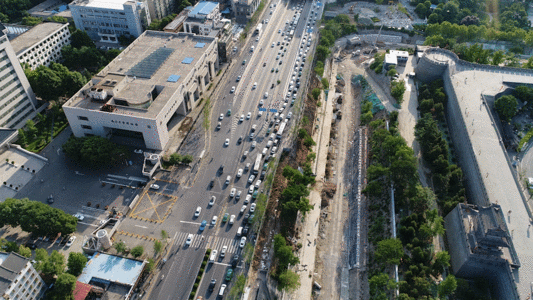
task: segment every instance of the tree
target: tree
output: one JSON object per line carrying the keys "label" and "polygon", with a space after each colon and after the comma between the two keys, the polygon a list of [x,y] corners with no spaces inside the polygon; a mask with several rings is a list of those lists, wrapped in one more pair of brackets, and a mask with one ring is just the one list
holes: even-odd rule
{"label": "tree", "polygon": [[144,252],[144,250],[143,246],[139,245],[140,246],[137,246],[132,249],[131,249],[130,253],[136,258],[140,257]]}
{"label": "tree", "polygon": [[318,88],[314,88],[312,91],[312,95],[315,100],[319,100],[318,99],[321,93],[321,90]]}
{"label": "tree", "polygon": [[422,185],[416,185],[416,192],[415,196],[410,199],[409,204],[410,202],[410,207],[412,211],[419,214],[425,212],[429,208],[432,203],[436,201],[436,197],[434,193],[431,188],[425,187],[420,186]]}
{"label": "tree", "polygon": [[328,82],[327,78],[322,78],[321,82],[323,86],[324,89],[329,89],[329,80]]}
{"label": "tree", "polygon": [[454,293],[457,288],[457,282],[454,276],[455,275],[449,274],[438,286],[438,293],[440,297],[444,298]]}
{"label": "tree", "polygon": [[388,275],[384,273],[380,273],[369,278],[370,299],[377,300],[386,300],[391,298],[387,294],[389,290],[395,288],[396,284],[393,279],[390,279]]}
{"label": "tree", "polygon": [[450,266],[450,256],[447,251],[441,251],[436,254],[435,261],[432,267],[434,268],[435,274],[441,274],[445,267],[446,268]]}
{"label": "tree", "polygon": [[64,255],[60,253],[56,250],[54,250],[47,258],[42,264],[40,268],[42,273],[46,276],[56,276],[64,272],[65,266],[65,260]]}
{"label": "tree", "polygon": [[498,65],[504,62],[504,52],[500,50],[498,51],[497,51],[493,54],[491,64],[494,65]]}
{"label": "tree", "polygon": [[316,53],[317,60],[324,61],[331,52],[330,51],[328,47],[322,45],[318,45],[320,46],[317,46]]}
{"label": "tree", "polygon": [[72,137],[64,144],[62,148],[65,154],[72,159],[88,167],[97,167],[108,166],[128,159],[131,154],[126,147],[117,145],[111,142],[107,139],[99,136],[91,136],[79,138]]}
{"label": "tree", "polygon": [[281,271],[286,270],[291,263],[293,265],[299,262],[298,257],[294,255],[292,251],[292,247],[287,245],[284,237],[280,234],[276,234],[274,237],[274,255],[278,262],[278,273],[280,269]]}
{"label": "tree", "polygon": [[27,257],[25,258],[30,258],[32,255],[31,249],[22,245],[20,247],[19,245],[18,253],[22,256]]}
{"label": "tree", "polygon": [[373,119],[373,115],[371,111],[369,111],[367,112],[362,115],[361,116],[361,124],[367,124]]}
{"label": "tree", "polygon": [[154,243],[154,251],[157,253],[161,252],[162,248],[162,242],[158,240],[155,240]]}
{"label": "tree", "polygon": [[517,112],[518,103],[515,97],[511,95],[505,95],[498,98],[495,102],[495,109],[500,117],[501,120],[505,122],[509,122],[515,115]]}
{"label": "tree", "polygon": [[425,18],[427,16],[428,8],[423,3],[419,3],[416,7],[415,9],[415,13],[421,18]]}
{"label": "tree", "polygon": [[397,101],[400,105],[403,101],[403,97],[405,90],[406,92],[405,82],[403,81],[393,81],[391,85],[391,94]]}
{"label": "tree", "polygon": [[126,253],[127,249],[126,245],[125,245],[124,241],[120,241],[120,242],[114,244],[114,248],[116,249],[117,253]]}
{"label": "tree", "polygon": [[281,273],[278,277],[278,289],[280,290],[293,291],[297,289],[300,285],[300,276],[291,270],[285,270],[285,271]]}
{"label": "tree", "polygon": [[75,276],[79,276],[82,272],[87,263],[87,259],[83,253],[71,252],[70,251],[67,264],[69,273]]}
{"label": "tree", "polygon": [[65,24],[68,23],[68,19],[64,17],[58,16],[52,16],[47,18],[47,21],[52,22],[61,23]]}
{"label": "tree", "polygon": [[68,300],[74,299],[73,293],[76,285],[76,281],[77,281],[76,277],[68,273],[64,273],[59,275],[55,283],[55,288],[54,286],[53,292],[52,299],[57,300],[63,299]]}
{"label": "tree", "polygon": [[63,94],[60,88],[62,85],[61,78],[57,74],[49,68],[45,66],[41,65],[34,70],[26,69],[25,70],[26,75],[35,94],[41,98],[46,101],[56,100]]}
{"label": "tree", "polygon": [[386,75],[390,77],[391,77],[397,74],[397,70],[395,68],[391,67],[387,73]]}
{"label": "tree", "polygon": [[75,48],[79,49],[85,46],[86,47],[95,48],[96,46],[95,44],[86,32],[78,29],[75,30],[75,31],[71,33],[71,41],[70,45]]}
{"label": "tree", "polygon": [[28,17],[23,17],[22,21],[22,25],[29,26],[34,26],[39,24],[43,22],[43,19],[37,17],[27,16]]}
{"label": "tree", "polygon": [[402,256],[404,255],[404,252],[402,244],[400,240],[396,238],[391,238],[383,240],[378,243],[377,248],[374,254],[376,259],[379,261],[388,263],[389,264],[398,265]]}
{"label": "tree", "polygon": [[182,163],[185,164],[190,164],[193,160],[193,156],[189,154],[182,156]]}

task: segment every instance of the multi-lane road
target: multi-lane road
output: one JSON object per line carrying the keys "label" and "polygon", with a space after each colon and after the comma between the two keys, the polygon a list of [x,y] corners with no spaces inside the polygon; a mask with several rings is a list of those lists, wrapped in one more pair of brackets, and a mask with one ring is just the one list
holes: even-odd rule
{"label": "multi-lane road", "polygon": [[[250,213],[251,201],[244,212],[240,213],[246,195],[250,195],[248,180],[252,170],[245,170],[247,164],[253,167],[257,154],[263,152],[275,127],[269,124],[276,121],[275,112],[286,115],[280,122],[288,123],[277,149],[282,149],[294,120],[286,117],[292,110],[291,102],[294,95],[300,96],[305,86],[304,81],[296,94],[287,95],[291,80],[294,89],[299,78],[303,81],[312,60],[315,38],[314,19],[319,9],[314,2],[297,2],[275,1],[265,7],[263,31],[252,36],[235,57],[232,65],[213,96],[209,131],[206,136],[205,147],[206,157],[199,163],[197,177],[190,186],[171,187],[172,183],[158,182],[162,190],[173,189],[172,194],[179,197],[171,216],[166,219],[164,227],[170,234],[172,245],[169,256],[154,284],[149,299],[187,299],[192,287],[206,249],[210,248],[219,251],[216,260],[208,265],[197,294],[205,299],[216,299],[222,283],[228,284],[227,295],[232,284],[223,280],[235,254],[241,256],[240,238],[236,232],[243,225],[243,216]],[[221,222],[225,213],[237,216],[234,225]],[[292,37],[289,36],[291,24],[296,13],[301,15]],[[234,188],[242,193],[239,201],[229,197],[230,191]],[[216,279],[216,287],[212,293],[207,290],[211,279]],[[244,264],[241,260],[235,271],[234,281]],[[186,237],[192,232],[193,236],[190,246],[185,245]],[[225,257],[220,259],[220,252],[224,246],[228,247]],[[199,231],[200,225],[204,219],[208,224],[205,230]],[[199,217],[193,217],[197,206],[202,208]],[[209,207],[208,203],[212,196],[216,197],[215,205]],[[236,177],[238,169],[245,169],[241,178]],[[217,225],[210,225],[214,215],[218,217]],[[252,235],[248,233],[247,242],[253,242]],[[249,137],[255,124],[254,138]],[[252,183],[255,185],[262,168]],[[260,116],[260,108],[267,108]],[[313,38],[308,49],[309,36]],[[242,157],[245,151],[249,152],[246,158]],[[222,127],[216,130],[219,121]],[[214,187],[209,185],[214,178]],[[266,151],[272,153],[273,146]],[[278,157],[282,150],[276,150]],[[225,180],[230,176],[229,185]],[[239,121],[243,114],[245,120]],[[309,58],[303,63],[303,57]],[[223,173],[219,170],[223,164]],[[242,135],[242,142],[237,141]],[[224,145],[229,138],[229,145]],[[269,127],[272,132],[267,134]]]}

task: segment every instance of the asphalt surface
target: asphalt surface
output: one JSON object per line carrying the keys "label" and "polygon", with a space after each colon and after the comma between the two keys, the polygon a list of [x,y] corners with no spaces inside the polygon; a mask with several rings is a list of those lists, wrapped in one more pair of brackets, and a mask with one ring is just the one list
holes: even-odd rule
{"label": "asphalt surface", "polygon": [[[126,218],[121,226],[142,235],[153,236],[162,230],[168,231],[171,241],[171,250],[166,262],[161,269],[150,294],[150,299],[187,299],[191,290],[205,252],[209,248],[219,251],[215,262],[207,265],[205,274],[196,295],[209,299],[215,299],[222,283],[228,284],[226,295],[232,287],[224,278],[234,255],[241,255],[240,239],[237,235],[238,228],[242,225],[243,215],[250,213],[251,201],[242,215],[240,211],[249,189],[248,179],[253,170],[245,171],[240,179],[236,177],[237,171],[249,163],[252,169],[257,155],[263,151],[269,139],[267,132],[270,120],[274,118],[275,112],[265,111],[259,117],[259,107],[280,110],[283,106],[300,48],[300,42],[307,25],[306,18],[313,3],[307,2],[288,48],[280,49],[286,35],[285,21],[291,22],[295,11],[291,9],[298,4],[280,1],[274,8],[266,7],[263,19],[269,19],[268,24],[263,24],[263,32],[258,36],[254,34],[238,53],[219,88],[210,99],[213,104],[210,117],[210,128],[203,139],[199,133],[200,128],[193,129],[191,144],[205,150],[205,156],[190,169],[173,172],[157,182],[160,187],[158,193],[170,195],[177,198],[165,220],[159,224],[148,223],[137,219]],[[204,219],[209,225],[214,215],[219,218],[215,226],[208,225],[204,231],[199,230],[200,224]],[[225,213],[236,216],[235,224],[221,223]],[[242,192],[239,202],[228,196],[232,188]],[[217,280],[214,293],[208,292],[208,286],[212,278]],[[232,281],[240,274],[244,264],[241,259]],[[286,116],[291,109],[292,94],[283,112]],[[202,208],[199,218],[193,217],[197,206]],[[229,247],[225,256],[220,258],[220,251],[225,246]],[[191,245],[185,245],[188,234],[193,234]],[[253,139],[249,138],[253,124],[257,128]],[[207,206],[212,195],[216,197],[215,205]],[[284,136],[288,133],[294,121],[289,120]],[[246,242],[253,242],[254,234],[248,234]],[[311,58],[305,62],[304,68],[309,69]],[[284,143],[283,138],[277,152],[278,156]],[[211,189],[209,183],[214,177],[215,184]],[[231,176],[229,184],[225,184],[226,176]],[[244,151],[249,151],[247,158],[243,158]],[[216,130],[217,122],[221,122],[221,128]],[[253,140],[258,144],[255,148],[251,147]],[[242,143],[237,143],[240,136],[244,137]],[[220,165],[224,165],[223,173],[219,172]],[[284,54],[276,59],[279,50]],[[284,36],[277,32],[281,29],[285,32]],[[259,100],[264,100],[264,106],[259,105]],[[246,116],[244,121],[239,120],[242,115]],[[306,41],[302,53],[308,47]],[[229,138],[229,144],[225,146],[225,140]],[[198,122],[196,126],[202,126],[202,122]],[[230,91],[235,85],[235,92]],[[302,64],[299,60],[298,70]],[[262,192],[262,184],[258,190]],[[250,120],[246,117],[250,113]]]}

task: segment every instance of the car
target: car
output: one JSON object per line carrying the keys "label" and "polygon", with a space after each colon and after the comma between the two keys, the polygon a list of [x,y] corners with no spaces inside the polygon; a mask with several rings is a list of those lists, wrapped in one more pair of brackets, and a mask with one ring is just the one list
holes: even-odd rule
{"label": "car", "polygon": [[244,172],[245,171],[246,172],[250,169],[251,165],[251,163],[247,163],[245,166]]}
{"label": "car", "polygon": [[264,62],[263,65],[264,68],[266,66],[266,62]]}
{"label": "car", "polygon": [[256,89],[257,87],[257,82],[254,82],[253,87],[252,85],[252,89]]}
{"label": "car", "polygon": [[253,190],[255,190],[253,185],[250,185],[249,188],[248,193],[251,194],[255,191]]}
{"label": "car", "polygon": [[251,147],[253,150],[256,146],[257,142],[255,141],[253,141]]}
{"label": "car", "polygon": [[217,216],[213,216],[211,223],[211,225],[214,225],[212,226],[216,225],[218,217]]}
{"label": "car", "polygon": [[225,292],[225,290],[227,286],[226,284],[222,284],[220,288],[218,296],[223,297]]}
{"label": "car", "polygon": [[262,152],[263,157],[264,156],[268,153],[268,149],[266,148],[264,148]]}
{"label": "car", "polygon": [[250,213],[253,213],[254,212],[256,207],[256,203],[252,203],[250,207]]}
{"label": "car", "polygon": [[262,171],[259,178],[262,180],[264,180],[264,179],[266,175],[266,171]]}
{"label": "car", "polygon": [[225,141],[224,145],[225,147],[229,146],[230,141],[228,137]]}
{"label": "car", "polygon": [[228,175],[225,182],[226,185],[230,185],[229,184],[231,180],[231,176],[229,175]]}
{"label": "car", "polygon": [[230,192],[230,193],[229,197],[232,198],[234,197],[236,192],[236,188],[232,188]]}
{"label": "car", "polygon": [[225,247],[224,245],[220,253],[220,257],[223,258],[224,258],[228,248],[229,247],[225,245]]}
{"label": "car", "polygon": [[253,196],[252,194],[252,199],[257,199],[258,195],[258,190],[254,191]]}
{"label": "car", "polygon": [[204,230],[207,224],[207,221],[205,220],[203,220],[200,225],[199,230],[202,231]]}
{"label": "car", "polygon": [[276,58],[276,60],[279,60],[280,59],[280,55],[277,55]]}
{"label": "car", "polygon": [[137,154],[142,154],[143,152],[143,150],[139,149],[135,149],[133,152]]}
{"label": "car", "polygon": [[244,248],[244,247],[246,243],[246,237],[242,237],[239,245],[241,247],[239,248]]}
{"label": "car", "polygon": [[236,268],[239,262],[239,255],[235,254],[233,257],[231,264],[233,268]]}
{"label": "car", "polygon": [[244,115],[240,115],[242,116],[239,118],[239,122],[244,122]]}
{"label": "car", "polygon": [[210,283],[208,288],[209,292],[213,292],[216,286],[216,279],[212,279]]}
{"label": "car", "polygon": [[231,116],[232,112],[231,113],[231,109],[228,109],[227,114],[227,116]]}
{"label": "car", "polygon": [[213,206],[215,204],[216,198],[215,196],[212,196],[208,204],[208,206]]}
{"label": "car", "polygon": [[188,236],[185,242],[185,245],[188,246],[191,244],[193,238],[193,234],[188,234]]}
{"label": "car", "polygon": [[255,215],[253,214],[251,214],[248,220],[248,223],[252,223],[254,219]]}
{"label": "car", "polygon": [[275,70],[275,71],[277,74],[279,70],[278,69],[277,67]]}
{"label": "car", "polygon": [[201,215],[201,210],[202,210],[200,206],[198,206],[194,214],[194,217],[199,217],[200,213]]}
{"label": "car", "polygon": [[242,77],[239,75],[236,80],[236,82],[239,82],[240,81]]}
{"label": "car", "polygon": [[246,199],[244,199],[244,204],[246,204],[250,203],[250,200],[252,200],[252,195],[246,195]]}
{"label": "car", "polygon": [[246,117],[247,120],[251,118],[251,112],[248,112],[248,113]]}
{"label": "car", "polygon": [[246,64],[246,60],[243,60],[242,65],[245,65]]}
{"label": "car", "polygon": [[237,142],[239,144],[241,144],[243,140],[243,138],[244,137],[240,136]]}
{"label": "car", "polygon": [[271,151],[271,154],[273,154],[277,151],[277,147],[273,147]]}
{"label": "car", "polygon": [[222,121],[224,119],[224,115],[222,114],[220,114],[219,119],[219,121]]}
{"label": "car", "polygon": [[233,277],[233,268],[232,270],[231,268],[227,270],[225,278],[226,281],[231,281]]}
{"label": "car", "polygon": [[243,158],[246,158],[249,152],[248,151],[244,151],[243,156]]}
{"label": "car", "polygon": [[272,68],[271,71],[272,74],[275,70],[275,68]]}
{"label": "car", "polygon": [[263,115],[263,111],[259,111],[258,114],[258,118],[259,118]]}
{"label": "car", "polygon": [[210,262],[214,262],[217,256],[218,252],[219,251],[215,249],[213,250],[212,250],[209,260]]}
{"label": "car", "polygon": [[247,235],[249,231],[249,227],[247,224],[243,229],[242,233],[243,235]]}
{"label": "car", "polygon": [[283,61],[281,60],[280,59],[279,65],[282,65]]}
{"label": "car", "polygon": [[244,214],[245,210],[246,212],[247,206],[248,205],[243,205],[240,210],[240,214]]}
{"label": "car", "polygon": [[275,43],[272,43],[271,47],[274,48],[275,47]]}
{"label": "car", "polygon": [[262,181],[261,180],[257,180],[255,184],[255,188],[258,189],[260,186]]}
{"label": "car", "polygon": [[251,174],[248,180],[248,183],[252,184],[253,180],[254,182],[255,177],[256,176],[252,174],[252,176]]}
{"label": "car", "polygon": [[82,221],[84,220],[84,216],[78,213],[77,213],[73,215],[75,217],[79,220],[77,221]]}
{"label": "car", "polygon": [[229,223],[231,225],[233,225],[236,217],[234,216],[236,215],[231,215]]}
{"label": "car", "polygon": [[221,128],[221,124],[222,126],[221,122],[218,122],[216,128],[218,130],[222,129]]}
{"label": "car", "polygon": [[215,178],[212,178],[209,184],[209,187],[212,188],[214,187],[215,183]]}
{"label": "car", "polygon": [[253,132],[255,132],[257,128],[257,124],[253,124],[255,125],[252,125],[251,130]]}
{"label": "car", "polygon": [[260,38],[258,36],[256,39],[256,42],[258,42]]}
{"label": "car", "polygon": [[264,100],[260,100],[259,105],[259,106],[263,106],[264,104]]}
{"label": "car", "polygon": [[280,28],[278,31],[278,33],[281,33],[282,32]]}
{"label": "car", "polygon": [[241,169],[243,168],[239,169],[236,176],[238,177],[236,178],[240,178],[241,177],[243,173],[243,169]]}
{"label": "car", "polygon": [[222,220],[223,223],[227,222],[227,221],[229,217],[229,213],[225,213]]}
{"label": "car", "polygon": [[265,99],[268,98],[268,92],[265,92],[264,97]]}
{"label": "car", "polygon": [[[25,245],[26,247],[32,249],[30,250],[35,250],[37,247],[38,246],[34,243],[26,243]],[[60,238],[59,240],[61,240]]]}
{"label": "car", "polygon": [[240,199],[242,192],[243,191],[239,190],[236,195],[235,198],[237,201],[240,200]]}
{"label": "car", "polygon": [[292,112],[289,112],[287,115],[287,119],[291,119],[292,115]]}
{"label": "car", "polygon": [[161,187],[159,185],[155,184],[151,184],[150,187],[152,189],[157,190]]}
{"label": "car", "polygon": [[250,141],[251,139],[252,141],[255,136],[255,133],[251,132],[253,133],[250,133],[249,137]]}
{"label": "car", "polygon": [[67,247],[73,246],[72,245],[76,239],[76,238],[75,236],[71,236],[67,243],[66,244]]}

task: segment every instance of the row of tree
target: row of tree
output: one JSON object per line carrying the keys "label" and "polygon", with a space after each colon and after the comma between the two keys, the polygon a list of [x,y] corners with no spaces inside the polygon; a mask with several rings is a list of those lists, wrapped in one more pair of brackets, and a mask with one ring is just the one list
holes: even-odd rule
{"label": "row of tree", "polygon": [[7,225],[14,227],[20,226],[22,230],[33,234],[36,236],[48,236],[53,238],[59,235],[65,236],[72,233],[76,230],[77,223],[77,219],[61,210],[37,201],[32,201],[26,198],[22,199],[17,199],[9,198],[0,204],[0,227]]}
{"label": "row of tree", "polygon": [[346,15],[341,14],[326,22],[324,27],[320,31],[320,40],[316,50],[317,66],[318,68],[319,66],[318,62],[321,62],[322,74],[325,60],[329,55],[331,53],[330,48],[334,46],[335,40],[343,36],[358,32],[355,24],[350,24],[350,18]]}
{"label": "row of tree", "polygon": [[128,159],[131,154],[127,147],[116,144],[103,137],[97,136],[80,137],[80,138],[72,136],[62,147],[63,151],[68,157],[84,166],[97,167],[110,166]]}

